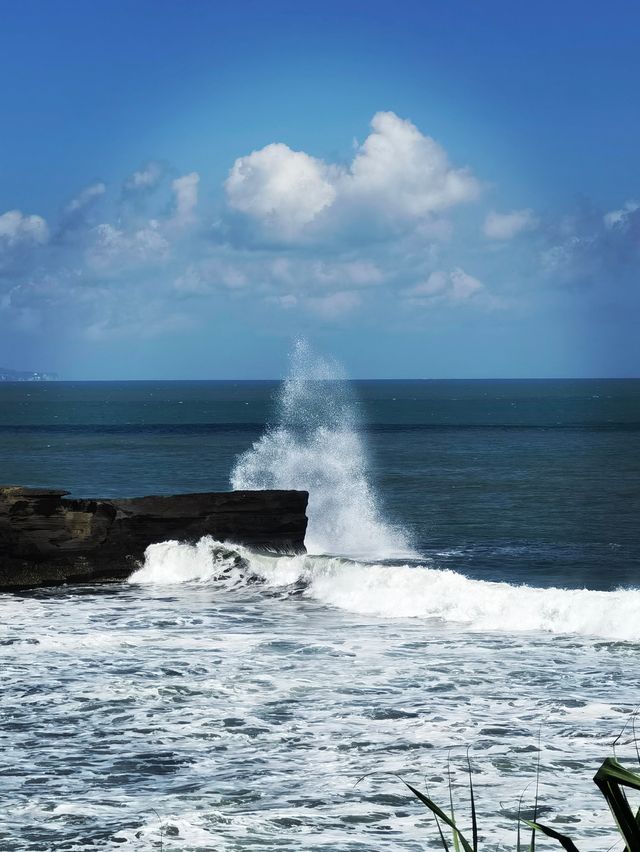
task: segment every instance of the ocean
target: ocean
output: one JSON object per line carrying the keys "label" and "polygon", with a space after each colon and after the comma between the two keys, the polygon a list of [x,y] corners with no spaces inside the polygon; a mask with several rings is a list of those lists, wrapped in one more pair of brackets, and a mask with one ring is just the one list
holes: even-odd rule
{"label": "ocean", "polygon": [[[615,840],[613,822],[591,779],[640,700],[640,380],[349,381],[336,365],[299,350],[287,382],[61,382],[0,384],[0,479],[5,483],[65,487],[75,496],[128,496],[251,487],[296,487],[310,490],[307,556],[270,556],[236,548],[245,561],[230,570],[228,552],[214,541],[157,543],[129,582],[102,586],[71,586],[0,595],[0,850],[103,850],[422,850],[437,847],[437,828],[393,772],[448,805],[450,776],[462,824],[468,824],[466,759],[469,750],[484,848],[515,848],[517,804],[530,815],[538,783],[542,820],[574,837],[580,850],[606,850]],[[616,748],[621,762],[638,765],[629,725]],[[552,840],[538,839],[539,849],[558,849]]]}

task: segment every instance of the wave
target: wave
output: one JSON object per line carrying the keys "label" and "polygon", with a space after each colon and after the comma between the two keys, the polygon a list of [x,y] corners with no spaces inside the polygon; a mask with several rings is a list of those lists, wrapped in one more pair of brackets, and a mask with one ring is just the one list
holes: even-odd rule
{"label": "wave", "polygon": [[574,634],[611,640],[640,641],[640,590],[596,591],[583,589],[539,588],[523,585],[475,580],[450,570],[442,570],[423,564],[376,564],[329,556],[273,556],[255,553],[244,547],[222,544],[206,536],[194,545],[170,541],[148,546],[143,566],[130,577],[130,583],[150,583],[215,582],[217,588],[239,587],[258,582],[271,589],[290,590],[325,604],[357,614],[388,618],[420,618],[478,631],[540,631],[555,634]]}
{"label": "wave", "polygon": [[310,552],[320,554],[332,553],[362,558],[382,559],[401,556],[409,557],[414,555],[405,532],[383,520],[376,495],[368,479],[366,451],[358,429],[356,410],[345,375],[337,363],[316,356],[304,341],[298,341],[292,355],[290,372],[282,387],[278,401],[278,421],[236,461],[230,478],[232,489],[301,489],[309,492],[308,519],[306,546]]}
{"label": "wave", "polygon": [[278,397],[278,420],[237,460],[230,478],[233,489],[298,488],[309,491],[307,556],[270,556],[235,545],[224,545],[207,536],[194,545],[168,541],[147,547],[143,566],[130,577],[131,583],[214,583],[220,593],[255,583],[290,594],[302,594],[324,604],[362,615],[387,618],[417,618],[477,631],[540,631],[556,634],[574,634],[613,640],[640,641],[640,590],[600,591],[545,588],[471,579],[454,571],[438,569],[413,551],[405,531],[385,521],[368,476],[366,451],[358,428],[357,409],[341,367],[314,354],[305,342],[296,343],[290,371]]}

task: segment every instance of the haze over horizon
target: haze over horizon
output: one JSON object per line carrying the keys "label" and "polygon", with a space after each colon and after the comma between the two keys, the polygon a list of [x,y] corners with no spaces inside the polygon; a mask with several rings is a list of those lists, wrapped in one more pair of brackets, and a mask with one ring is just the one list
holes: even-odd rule
{"label": "haze over horizon", "polygon": [[640,376],[640,184],[637,94],[640,9],[621,2],[515,5],[504,2],[436,4],[366,2],[318,2],[168,3],[97,0],[90,5],[29,0],[3,7],[1,73],[13,83],[0,92],[4,128],[0,150],[0,365],[8,369],[56,372],[64,379],[266,379],[283,376],[292,343],[300,335],[341,361],[354,378],[595,378]]}

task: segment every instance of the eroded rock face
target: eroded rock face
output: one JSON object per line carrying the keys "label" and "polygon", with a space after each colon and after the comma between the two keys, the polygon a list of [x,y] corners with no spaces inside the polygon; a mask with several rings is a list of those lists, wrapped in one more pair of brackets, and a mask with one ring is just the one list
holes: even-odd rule
{"label": "eroded rock face", "polygon": [[123,579],[129,575],[149,544],[169,539],[194,541],[207,534],[219,540],[285,553],[303,553],[308,493],[301,491],[248,491],[200,493],[107,500],[70,499],[64,490],[0,486],[0,590],[74,582]]}

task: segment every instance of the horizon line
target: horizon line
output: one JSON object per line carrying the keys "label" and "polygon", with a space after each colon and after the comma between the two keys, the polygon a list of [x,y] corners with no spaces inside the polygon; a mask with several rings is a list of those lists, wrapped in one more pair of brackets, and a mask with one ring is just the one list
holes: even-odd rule
{"label": "horizon line", "polygon": [[[330,379],[313,379],[317,382],[351,381],[374,382],[475,382],[496,381],[507,382],[530,381],[636,381],[640,380],[640,375],[632,376],[532,376],[510,377],[493,376],[477,377],[399,377],[386,378],[382,377],[363,377],[359,376]],[[21,384],[107,383],[176,382],[250,382],[275,383],[285,381],[287,376],[264,378],[125,378],[73,378],[0,380],[0,385]]]}

